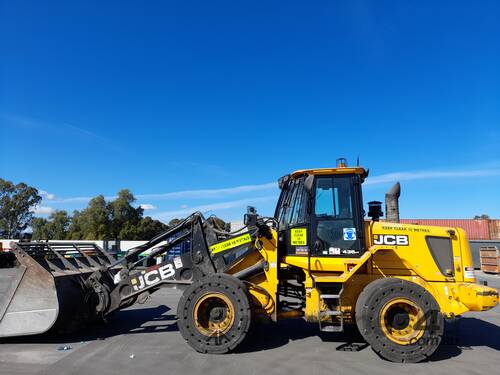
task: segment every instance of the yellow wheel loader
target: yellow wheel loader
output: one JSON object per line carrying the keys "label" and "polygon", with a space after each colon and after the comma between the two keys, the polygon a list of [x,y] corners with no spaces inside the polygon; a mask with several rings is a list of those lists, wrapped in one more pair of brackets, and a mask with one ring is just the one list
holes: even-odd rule
{"label": "yellow wheel loader", "polygon": [[[401,224],[397,223],[397,187],[387,198],[388,221],[380,222],[381,202],[370,202],[368,215],[372,220],[365,220],[361,187],[369,172],[360,167],[348,167],[342,162],[336,168],[299,170],[283,177],[278,182],[281,192],[273,218],[261,217],[250,207],[244,217],[245,228],[232,233],[221,228],[217,220],[195,213],[145,244],[130,251],[122,259],[115,259],[93,243],[21,242],[13,245],[15,258],[10,267],[0,269],[0,337],[35,334],[51,330],[70,331],[134,303],[162,287],[175,285],[184,289],[177,311],[179,332],[190,346],[202,353],[227,353],[242,343],[255,321],[300,318],[316,323],[320,331],[339,332],[348,324],[357,325],[362,336],[381,357],[396,362],[419,362],[430,356],[439,345],[443,334],[443,319],[456,317],[469,311],[483,311],[493,308],[498,302],[498,290],[475,283],[472,258],[466,235],[462,229]],[[151,250],[145,258],[140,257],[146,250]],[[155,259],[157,264],[146,264]]]}

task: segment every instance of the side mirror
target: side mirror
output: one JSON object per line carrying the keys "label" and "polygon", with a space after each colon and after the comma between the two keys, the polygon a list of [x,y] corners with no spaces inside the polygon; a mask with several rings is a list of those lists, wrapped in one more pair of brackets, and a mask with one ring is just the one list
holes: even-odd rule
{"label": "side mirror", "polygon": [[312,191],[314,180],[314,175],[308,175],[305,179],[304,183],[304,187],[306,191],[307,191],[310,196],[312,195]]}

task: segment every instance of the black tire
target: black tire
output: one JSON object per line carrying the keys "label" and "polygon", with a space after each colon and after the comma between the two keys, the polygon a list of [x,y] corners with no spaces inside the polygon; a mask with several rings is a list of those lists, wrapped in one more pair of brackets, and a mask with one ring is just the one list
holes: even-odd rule
{"label": "black tire", "polygon": [[[252,317],[252,311],[245,285],[239,280],[232,276],[224,274],[215,274],[204,278],[196,282],[185,290],[179,302],[177,311],[178,325],[182,337],[197,351],[202,353],[221,354],[235,349],[245,338],[250,328]],[[218,328],[213,328],[215,324]]]}
{"label": "black tire", "polygon": [[427,359],[438,347],[442,339],[444,324],[443,318],[438,305],[433,296],[422,287],[412,282],[395,278],[382,278],[367,285],[359,296],[356,305],[356,321],[359,331],[375,352],[383,358],[393,362],[399,362],[416,363]]}

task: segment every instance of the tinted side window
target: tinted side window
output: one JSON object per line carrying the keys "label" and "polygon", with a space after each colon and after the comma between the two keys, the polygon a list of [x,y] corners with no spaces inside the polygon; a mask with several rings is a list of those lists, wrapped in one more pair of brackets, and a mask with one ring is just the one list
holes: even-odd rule
{"label": "tinted side window", "polygon": [[[427,236],[426,239],[428,247],[441,273],[446,276],[453,276],[454,274],[453,254],[452,249],[451,239],[447,237],[437,237]],[[451,272],[449,275],[447,271]]]}
{"label": "tinted side window", "polygon": [[304,214],[306,203],[305,198],[306,200],[306,194],[302,183],[298,185],[295,200],[293,211],[290,222],[290,225],[300,224],[305,222]]}
{"label": "tinted side window", "polygon": [[290,182],[284,189],[280,198],[280,205],[277,219],[279,223],[280,227],[283,227],[286,223],[285,217],[288,205],[289,205],[291,191],[290,184]]}
{"label": "tinted side window", "polygon": [[348,179],[344,178],[336,178],[335,180],[331,178],[318,178],[316,186],[316,196],[315,213],[317,217],[348,218],[352,218],[352,210],[351,187]]}
{"label": "tinted side window", "polygon": [[303,186],[303,179],[299,179],[290,182],[280,199],[280,204],[281,206],[278,210],[278,218],[280,228],[284,229],[291,225],[301,224],[306,222],[307,214],[307,194]]}
{"label": "tinted side window", "polygon": [[298,191],[298,184],[299,183],[295,182],[293,184],[293,188],[291,194],[289,205],[287,208],[286,215],[286,220],[287,224],[290,224],[292,220],[292,217],[296,203],[296,199]]}

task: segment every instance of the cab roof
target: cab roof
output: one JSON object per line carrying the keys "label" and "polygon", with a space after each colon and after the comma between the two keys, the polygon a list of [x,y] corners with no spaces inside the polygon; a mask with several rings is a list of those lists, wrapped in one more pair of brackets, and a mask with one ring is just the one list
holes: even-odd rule
{"label": "cab roof", "polygon": [[305,174],[310,175],[324,175],[347,174],[357,174],[361,176],[363,181],[368,175],[368,171],[361,167],[349,167],[327,168],[307,169],[299,170],[295,171],[290,174],[290,177],[294,179],[299,177]]}
{"label": "cab roof", "polygon": [[282,177],[278,180],[278,184],[281,190],[290,179],[296,179],[301,177],[304,175],[335,175],[354,174],[358,174],[361,178],[362,183],[368,175],[370,171],[358,166],[356,167],[348,167],[326,168],[308,169],[298,170],[291,173]]}

